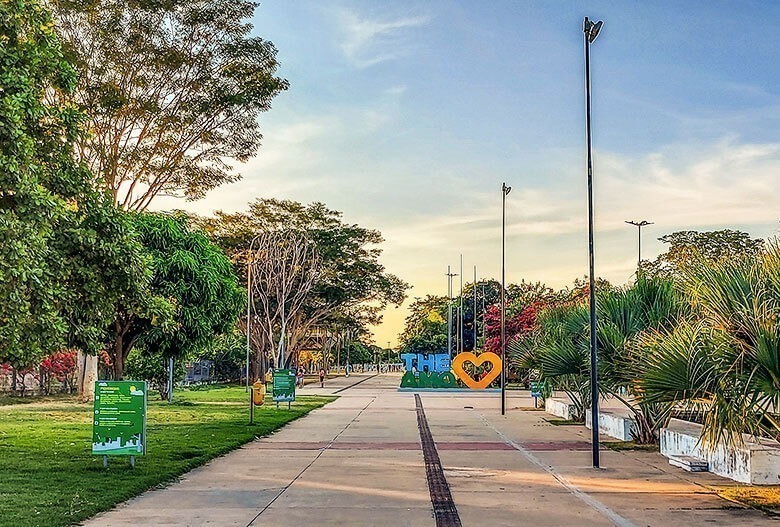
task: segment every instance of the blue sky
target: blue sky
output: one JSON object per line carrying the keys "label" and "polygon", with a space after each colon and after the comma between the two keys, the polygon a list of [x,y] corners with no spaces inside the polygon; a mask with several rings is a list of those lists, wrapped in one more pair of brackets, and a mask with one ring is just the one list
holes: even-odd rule
{"label": "blue sky", "polygon": [[[508,198],[508,280],[540,280],[560,287],[587,272],[582,17],[605,21],[603,31],[592,47],[597,273],[619,284],[629,280],[636,260],[636,230],[622,221],[645,218],[656,223],[645,230],[643,256],[649,259],[663,250],[657,236],[682,229],[740,228],[762,238],[777,233],[780,163],[780,2],[522,2],[498,1],[362,2],[271,0],[261,3],[253,21],[256,33],[277,45],[282,74],[292,85],[261,119],[265,140],[259,156],[240,168],[243,179],[184,207],[199,212],[242,209],[255,196],[321,201],[343,212],[347,221],[379,229],[386,235],[383,260],[389,269],[414,285],[410,297],[446,293],[445,266],[456,265],[461,252],[470,277],[475,264],[481,277],[500,275],[500,187],[503,180],[514,187]],[[392,309],[376,333],[379,344],[394,341],[406,312]]]}

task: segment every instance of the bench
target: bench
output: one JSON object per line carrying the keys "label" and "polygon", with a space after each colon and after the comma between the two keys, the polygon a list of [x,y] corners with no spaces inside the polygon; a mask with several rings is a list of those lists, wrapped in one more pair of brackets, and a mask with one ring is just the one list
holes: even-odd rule
{"label": "bench", "polygon": [[[621,412],[610,410],[601,410],[599,413],[599,433],[605,435],[616,438],[623,441],[631,441],[634,437],[632,432],[636,432],[637,429],[635,420],[627,415],[621,415]],[[590,410],[586,411],[585,422],[587,428],[592,429],[592,416]]]}
{"label": "bench", "polygon": [[687,456],[696,459],[706,461],[710,472],[743,483],[761,485],[780,484],[780,443],[769,439],[760,438],[760,443],[747,434],[743,435],[743,446],[729,447],[721,443],[713,449],[705,449],[699,442],[702,429],[701,425],[679,419],[671,419],[666,428],[661,429],[660,440],[660,453],[669,458],[671,464],[673,458],[683,459]]}
{"label": "bench", "polygon": [[546,412],[566,420],[573,420],[576,413],[575,406],[567,400],[560,399],[560,398],[549,397],[545,399],[545,410]]}
{"label": "bench", "polygon": [[685,470],[689,472],[705,472],[709,471],[709,463],[705,460],[689,456],[671,456],[669,459],[669,464]]}

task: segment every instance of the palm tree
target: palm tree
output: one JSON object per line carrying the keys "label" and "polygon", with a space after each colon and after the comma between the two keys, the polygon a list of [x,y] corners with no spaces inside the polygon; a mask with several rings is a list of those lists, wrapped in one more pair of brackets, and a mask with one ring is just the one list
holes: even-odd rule
{"label": "palm tree", "polygon": [[577,421],[584,421],[585,410],[590,399],[588,337],[588,328],[589,314],[586,306],[580,302],[547,307],[541,311],[537,317],[537,328],[529,334],[521,336],[508,343],[508,352],[513,365],[518,369],[527,369],[537,372],[540,378],[549,382],[553,389],[565,392],[576,409],[572,418]]}
{"label": "palm tree", "polygon": [[609,291],[597,297],[597,309],[600,388],[624,404],[632,414],[636,423],[635,440],[641,444],[651,444],[657,441],[659,428],[666,422],[673,406],[665,401],[654,401],[645,399],[639,382],[644,374],[644,356],[646,348],[641,345],[646,335],[674,327],[686,311],[685,304],[670,280],[640,274],[634,284],[628,288]]}
{"label": "palm tree", "polygon": [[746,257],[713,262],[698,258],[697,265],[686,266],[681,281],[698,320],[681,324],[670,331],[660,331],[647,337],[643,345],[647,352],[644,376],[640,383],[647,401],[672,402],[701,412],[703,417],[703,441],[711,447],[719,443],[741,444],[743,432],[756,436],[767,434],[777,436],[780,431],[780,421],[776,412],[780,401],[780,250],[776,241],[757,257]]}
{"label": "palm tree", "polygon": [[[636,440],[641,443],[654,443],[657,439],[657,431],[668,415],[671,407],[669,403],[643,400],[638,383],[641,373],[643,347],[638,345],[646,332],[673,327],[685,308],[671,281],[640,275],[635,284],[628,288],[607,290],[597,296],[597,310],[600,389],[623,403],[634,416],[637,425]],[[510,355],[516,367],[534,369],[556,389],[564,391],[574,404],[577,418],[582,420],[590,400],[589,355],[589,314],[587,303],[577,302],[546,308],[538,318],[538,329],[529,336],[511,342],[509,346]]]}

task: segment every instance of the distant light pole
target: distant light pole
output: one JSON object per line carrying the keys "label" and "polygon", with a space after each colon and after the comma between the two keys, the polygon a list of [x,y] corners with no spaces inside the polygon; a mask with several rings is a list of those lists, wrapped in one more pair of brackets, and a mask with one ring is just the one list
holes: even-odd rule
{"label": "distant light pole", "polygon": [[452,359],[452,287],[452,278],[458,274],[451,273],[451,268],[449,265],[446,276],[448,277],[448,354]]}
{"label": "distant light pole", "polygon": [[633,220],[629,221],[625,221],[625,223],[638,227],[638,258],[637,269],[639,269],[641,265],[641,237],[642,227],[654,224],[654,222],[649,222],[645,220],[638,221]]}
{"label": "distant light pole", "polygon": [[590,370],[592,426],[592,462],[594,468],[599,468],[600,464],[599,455],[599,411],[598,407],[599,399],[597,364],[597,336],[596,313],[596,299],[594,265],[594,236],[593,191],[591,121],[590,45],[596,39],[603,24],[602,20],[594,23],[585,16],[583,25],[585,53],[586,112],[587,169],[589,251],[589,297],[590,319]]}
{"label": "distant light pole", "polygon": [[506,183],[502,183],[502,236],[501,293],[500,299],[501,303],[501,374],[500,378],[501,392],[501,415],[505,415],[506,409],[506,356],[505,321],[505,269],[506,209],[506,197],[511,191],[511,187],[506,185]]}

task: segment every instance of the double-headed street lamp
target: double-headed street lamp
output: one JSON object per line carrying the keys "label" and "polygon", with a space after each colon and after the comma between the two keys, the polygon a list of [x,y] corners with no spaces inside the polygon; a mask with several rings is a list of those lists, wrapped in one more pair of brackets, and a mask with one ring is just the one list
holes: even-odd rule
{"label": "double-headed street lamp", "polygon": [[642,227],[654,224],[653,222],[649,222],[645,220],[637,221],[633,220],[629,221],[628,220],[624,222],[626,223],[635,226],[638,228],[638,258],[637,269],[641,268],[641,237]]}
{"label": "double-headed street lamp", "polygon": [[594,265],[594,247],[593,192],[591,121],[590,45],[597,37],[604,22],[594,22],[585,17],[583,26],[585,53],[586,112],[587,171],[589,254],[589,291],[590,325],[590,370],[592,429],[592,460],[594,468],[599,468],[599,412],[598,407],[599,399],[597,361],[596,299]]}
{"label": "double-headed street lamp", "polygon": [[506,237],[505,233],[506,229],[506,197],[511,190],[511,187],[506,185],[506,183],[502,183],[502,248],[501,293],[500,301],[501,305],[501,317],[500,321],[501,325],[501,374],[500,378],[501,392],[501,415],[505,415],[506,409],[506,350],[505,327],[505,241]]}

